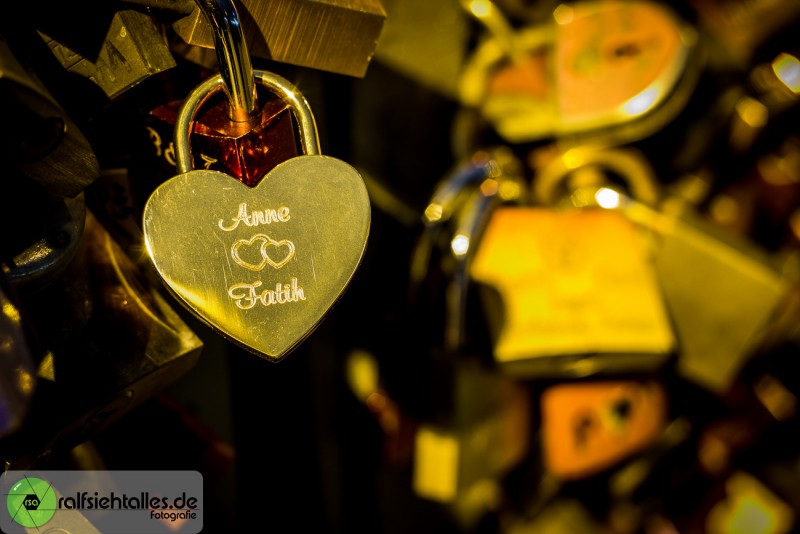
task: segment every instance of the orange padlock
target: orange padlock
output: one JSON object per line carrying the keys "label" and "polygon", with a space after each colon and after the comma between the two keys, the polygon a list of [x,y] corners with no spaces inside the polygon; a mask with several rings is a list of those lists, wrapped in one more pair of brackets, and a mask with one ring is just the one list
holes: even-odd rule
{"label": "orange padlock", "polygon": [[552,386],[543,392],[541,399],[542,427],[542,442],[545,464],[548,471],[563,479],[578,479],[600,472],[653,443],[666,426],[666,396],[663,386],[656,382],[620,381],[604,382],[564,383]]}

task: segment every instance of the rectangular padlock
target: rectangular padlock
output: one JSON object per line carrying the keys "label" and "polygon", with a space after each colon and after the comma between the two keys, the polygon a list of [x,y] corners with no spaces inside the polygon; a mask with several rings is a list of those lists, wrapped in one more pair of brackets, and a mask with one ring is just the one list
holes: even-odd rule
{"label": "rectangular padlock", "polygon": [[563,383],[551,386],[542,393],[541,402],[542,442],[545,466],[549,472],[564,480],[584,478],[609,468],[647,447],[657,439],[666,426],[667,407],[665,390],[659,383],[652,381],[610,381],[598,382]]}
{"label": "rectangular padlock", "polygon": [[376,61],[402,74],[421,86],[435,90],[450,98],[458,97],[458,81],[468,51],[470,40],[470,22],[456,1],[448,2],[432,2],[425,0],[383,0],[387,17],[375,54]]}
{"label": "rectangular padlock", "polygon": [[722,232],[689,211],[671,212],[668,208],[659,212],[636,203],[627,203],[626,212],[634,221],[655,232],[653,264],[680,343],[678,370],[685,377],[716,393],[726,392],[744,362],[756,347],[772,316],[787,293],[789,282],[771,263],[770,258],[753,244]]}
{"label": "rectangular padlock", "polygon": [[107,8],[98,16],[102,27],[97,31],[98,19],[77,18],[69,24],[62,20],[39,24],[38,34],[50,49],[58,62],[67,72],[81,76],[95,83],[110,100],[116,98],[153,75],[175,67],[176,63],[162,31],[150,15],[131,9],[121,9],[116,11]]}
{"label": "rectangular padlock", "polygon": [[582,376],[599,372],[628,372],[654,369],[665,362],[673,352],[675,341],[657,282],[634,225],[619,213],[600,209],[561,211],[539,208],[500,208],[491,216],[470,268],[470,276],[480,287],[486,319],[492,336],[494,357],[504,370],[522,376],[551,377]]}
{"label": "rectangular padlock", "polygon": [[[317,0],[312,2],[301,0],[242,0],[239,8],[248,46],[254,56],[281,62],[358,77],[363,77],[371,60],[382,29],[386,14],[379,0]],[[198,8],[191,15],[176,22],[172,28],[189,44],[209,48],[214,46],[212,30]]]}

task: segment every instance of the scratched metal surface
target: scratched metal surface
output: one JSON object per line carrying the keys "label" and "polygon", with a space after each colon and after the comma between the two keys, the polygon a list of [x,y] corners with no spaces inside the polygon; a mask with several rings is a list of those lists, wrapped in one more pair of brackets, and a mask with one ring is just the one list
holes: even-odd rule
{"label": "scratched metal surface", "polygon": [[144,209],[144,229],[146,245],[155,266],[169,288],[187,308],[228,339],[268,360],[277,361],[308,336],[342,294],[362,260],[370,224],[370,206],[365,186],[356,170],[342,161],[325,156],[299,156],[279,165],[252,189],[227,175],[214,171],[191,171],[171,179],[156,190]]}
{"label": "scratched metal surface", "polygon": [[[237,3],[237,8],[250,52],[253,56],[326,71],[358,77],[363,77],[372,58],[387,15],[379,0],[318,0],[313,2],[293,0],[243,0]],[[192,14],[176,22],[173,26],[175,30],[187,43],[207,48],[214,48],[210,26],[197,8]]]}

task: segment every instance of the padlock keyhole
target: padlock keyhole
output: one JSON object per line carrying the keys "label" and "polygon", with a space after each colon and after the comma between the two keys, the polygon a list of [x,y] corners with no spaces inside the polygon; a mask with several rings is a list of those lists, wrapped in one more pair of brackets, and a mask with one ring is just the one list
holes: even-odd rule
{"label": "padlock keyhole", "polygon": [[617,421],[622,422],[626,421],[630,416],[632,408],[632,405],[629,399],[623,398],[614,402],[611,409],[613,415]]}
{"label": "padlock keyhole", "polygon": [[619,45],[613,49],[613,54],[615,58],[635,57],[641,53],[641,49],[639,45],[632,42]]}
{"label": "padlock keyhole", "polygon": [[578,417],[574,426],[573,429],[576,447],[581,448],[587,445],[589,433],[595,425],[594,417],[589,413],[584,413]]}

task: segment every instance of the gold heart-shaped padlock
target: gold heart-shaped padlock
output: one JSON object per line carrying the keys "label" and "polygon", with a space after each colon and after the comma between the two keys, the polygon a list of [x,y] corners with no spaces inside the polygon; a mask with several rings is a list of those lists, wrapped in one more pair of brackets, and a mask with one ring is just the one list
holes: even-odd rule
{"label": "gold heart-shaped padlock", "polygon": [[256,81],[270,88],[290,104],[296,116],[305,154],[279,164],[252,189],[222,172],[192,169],[188,144],[190,127],[195,112],[210,95],[223,86],[220,75],[201,84],[182,105],[176,125],[175,144],[179,175],[160,185],[145,205],[143,224],[146,247],[158,272],[181,303],[225,337],[272,362],[280,360],[315,328],[349,283],[362,258],[370,226],[370,204],[364,183],[356,170],[342,160],[320,155],[313,116],[303,96],[287,81],[271,73],[255,71]]}

